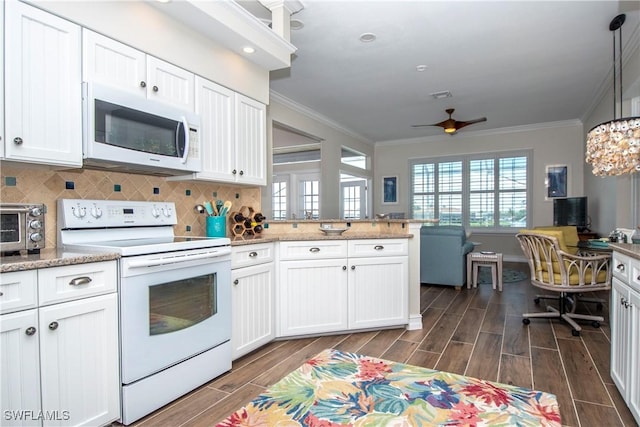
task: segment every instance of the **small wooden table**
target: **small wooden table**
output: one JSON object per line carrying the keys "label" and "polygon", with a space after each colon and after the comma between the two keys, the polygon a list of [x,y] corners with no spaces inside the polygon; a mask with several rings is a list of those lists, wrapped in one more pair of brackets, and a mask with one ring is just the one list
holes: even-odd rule
{"label": "small wooden table", "polygon": [[467,254],[467,288],[477,287],[478,277],[478,272],[480,267],[489,267],[492,271],[492,284],[494,291],[497,285],[498,290],[502,292],[502,274],[503,254],[492,252],[482,251],[480,252],[471,252]]}

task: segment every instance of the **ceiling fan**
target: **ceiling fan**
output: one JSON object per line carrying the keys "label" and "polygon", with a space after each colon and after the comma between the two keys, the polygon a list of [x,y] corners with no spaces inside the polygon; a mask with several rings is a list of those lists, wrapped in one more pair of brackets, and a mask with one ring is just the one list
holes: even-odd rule
{"label": "ceiling fan", "polygon": [[455,120],[451,117],[455,109],[451,108],[444,111],[449,114],[449,118],[441,122],[433,124],[417,125],[412,125],[412,127],[417,127],[438,126],[443,128],[445,133],[452,135],[456,133],[460,129],[466,126],[477,123],[487,121],[486,117],[484,117],[468,121],[459,121]]}

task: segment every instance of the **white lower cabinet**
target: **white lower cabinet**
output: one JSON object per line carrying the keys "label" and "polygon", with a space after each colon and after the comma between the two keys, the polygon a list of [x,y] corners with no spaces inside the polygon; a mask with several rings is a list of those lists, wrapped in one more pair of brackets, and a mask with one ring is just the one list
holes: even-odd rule
{"label": "white lower cabinet", "polygon": [[358,329],[406,324],[408,320],[408,256],[400,256],[398,257],[364,258],[349,259],[349,329]]}
{"label": "white lower cabinet", "polygon": [[275,287],[274,278],[274,266],[273,259],[274,243],[232,247],[232,358],[234,360],[275,339],[274,298]]}
{"label": "white lower cabinet", "polygon": [[614,251],[612,263],[614,274],[612,286],[610,314],[611,324],[611,376],[619,391],[637,422],[640,423],[640,363],[638,357],[640,353],[640,260],[635,260]]}
{"label": "white lower cabinet", "polygon": [[337,240],[281,242],[278,282],[278,309],[279,323],[278,336],[290,336],[404,325],[408,323],[408,245],[406,239]]}
{"label": "white lower cabinet", "polygon": [[279,271],[279,336],[290,336],[340,331],[348,329],[347,272],[346,259],[321,259],[315,260],[281,261]]}
{"label": "white lower cabinet", "polygon": [[[67,277],[67,287],[73,288],[73,299],[19,311],[0,305],[3,309],[0,319],[1,331],[1,371],[2,425],[20,426],[24,425],[95,426],[106,425],[119,418],[118,310],[116,288],[116,261],[48,268],[26,276],[21,272],[0,274],[0,284],[10,283],[30,288],[36,286],[39,291],[51,294],[50,288],[56,286],[56,278]],[[37,285],[32,282],[37,279]]]}
{"label": "white lower cabinet", "polygon": [[5,426],[38,426],[42,424],[35,416],[28,417],[23,411],[38,411],[41,407],[40,381],[39,341],[37,333],[38,324],[37,320],[38,316],[37,309],[32,309],[0,316],[0,357],[1,363],[0,399],[2,414],[0,425]]}

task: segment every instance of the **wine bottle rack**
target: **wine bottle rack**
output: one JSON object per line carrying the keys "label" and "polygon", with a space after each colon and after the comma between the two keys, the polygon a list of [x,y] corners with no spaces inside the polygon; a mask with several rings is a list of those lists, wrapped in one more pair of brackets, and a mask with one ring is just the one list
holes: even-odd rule
{"label": "wine bottle rack", "polygon": [[255,212],[252,207],[242,206],[239,210],[231,212],[229,216],[230,220],[230,231],[234,237],[245,237],[255,235],[261,233],[263,226],[263,222],[264,218],[261,213]]}

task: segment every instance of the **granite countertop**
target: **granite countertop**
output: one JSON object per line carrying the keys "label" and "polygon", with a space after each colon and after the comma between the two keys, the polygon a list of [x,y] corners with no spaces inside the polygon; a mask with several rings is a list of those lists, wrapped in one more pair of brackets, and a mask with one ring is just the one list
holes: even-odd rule
{"label": "granite countertop", "polygon": [[640,244],[620,243],[609,243],[609,247],[614,250],[630,257],[636,259],[640,260]]}
{"label": "granite countertop", "polygon": [[62,249],[50,248],[40,250],[40,254],[7,256],[0,258],[0,273],[31,270],[52,267],[114,260],[120,258],[120,255],[116,253],[79,253],[66,251]]}
{"label": "granite countertop", "polygon": [[375,232],[374,233],[356,232],[349,232],[349,230],[340,235],[327,235],[321,232],[288,233],[267,235],[261,234],[242,237],[231,237],[231,246],[238,246],[261,243],[284,241],[304,241],[327,240],[346,240],[369,239],[405,239],[412,238],[414,234],[391,234]]}

